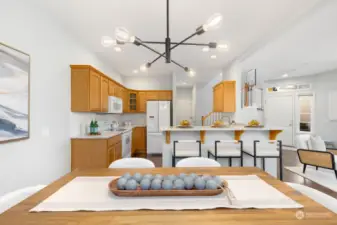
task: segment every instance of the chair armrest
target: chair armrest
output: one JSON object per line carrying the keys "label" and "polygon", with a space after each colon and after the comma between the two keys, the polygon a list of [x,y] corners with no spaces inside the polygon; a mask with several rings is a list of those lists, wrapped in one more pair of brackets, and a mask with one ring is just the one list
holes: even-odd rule
{"label": "chair armrest", "polygon": [[327,148],[327,151],[335,155],[337,155],[337,149]]}
{"label": "chair armrest", "polygon": [[326,152],[320,151],[310,150],[302,149],[298,149],[297,151],[300,162],[303,164],[321,167],[330,169],[334,169],[335,167],[335,162],[333,154],[327,151]]}

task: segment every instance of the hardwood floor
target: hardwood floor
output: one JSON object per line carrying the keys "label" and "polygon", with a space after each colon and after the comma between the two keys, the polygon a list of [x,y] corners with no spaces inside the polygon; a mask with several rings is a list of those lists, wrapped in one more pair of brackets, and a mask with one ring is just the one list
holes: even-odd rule
{"label": "hardwood floor", "polygon": [[[283,171],[284,182],[289,182],[301,184],[315,189],[325,193],[337,199],[337,193],[318,184],[314,182],[300,176],[285,169]],[[296,151],[285,150],[284,152],[283,150],[283,159],[284,167],[287,166],[302,166],[302,165],[299,161]],[[162,156],[160,155],[150,155],[146,158],[150,160],[155,164],[156,167],[162,167]]]}

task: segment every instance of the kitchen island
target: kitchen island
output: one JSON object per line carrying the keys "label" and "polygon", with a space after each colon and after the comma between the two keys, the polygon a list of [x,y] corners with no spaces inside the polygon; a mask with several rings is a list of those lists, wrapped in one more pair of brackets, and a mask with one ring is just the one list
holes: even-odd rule
{"label": "kitchen island", "polygon": [[[202,144],[202,156],[207,157],[208,148],[214,148],[214,144],[216,140],[242,140],[244,149],[253,148],[253,144],[254,140],[261,140],[261,146],[270,146],[270,148],[276,148],[276,143],[269,143],[268,140],[277,140],[277,135],[282,132],[282,128],[272,127],[248,127],[233,125],[233,126],[221,128],[215,128],[208,126],[195,126],[190,128],[168,127],[161,127],[162,134],[163,150],[162,158],[163,162],[163,167],[172,167],[172,156],[173,142],[181,140],[200,140]],[[277,178],[277,170],[278,164],[277,159],[270,158],[265,160],[265,171]],[[244,154],[243,157],[243,167],[250,167],[254,166],[254,162],[251,156]],[[218,159],[222,166],[228,166],[228,159]],[[240,166],[240,159],[232,159],[232,166]],[[262,160],[257,158],[257,167],[262,168]]]}

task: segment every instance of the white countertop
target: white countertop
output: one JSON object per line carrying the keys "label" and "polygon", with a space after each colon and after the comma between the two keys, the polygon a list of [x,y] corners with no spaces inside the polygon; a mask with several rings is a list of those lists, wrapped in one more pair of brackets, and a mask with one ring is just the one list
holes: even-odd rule
{"label": "white countertop", "polygon": [[262,131],[279,130],[283,130],[282,128],[278,127],[261,127],[263,128],[255,127],[246,127],[237,125],[233,125],[233,126],[221,128],[214,128],[210,126],[194,126],[190,128],[169,127],[162,127],[161,129],[162,133],[164,131],[233,131],[237,130],[252,131]]}
{"label": "white countertop", "polygon": [[133,126],[123,127],[118,127],[121,129],[127,129],[124,131],[104,131],[100,134],[102,135],[83,135],[73,136],[72,139],[108,139],[113,137],[116,136],[120,135],[131,130],[136,127],[143,127],[146,125],[131,125]]}

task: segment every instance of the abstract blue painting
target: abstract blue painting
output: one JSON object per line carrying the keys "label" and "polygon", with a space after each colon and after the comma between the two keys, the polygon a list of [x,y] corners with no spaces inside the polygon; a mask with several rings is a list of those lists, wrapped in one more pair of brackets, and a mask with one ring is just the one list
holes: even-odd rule
{"label": "abstract blue painting", "polygon": [[0,44],[0,143],[25,139],[29,138],[29,99],[30,71],[30,56],[27,54],[1,43]]}

